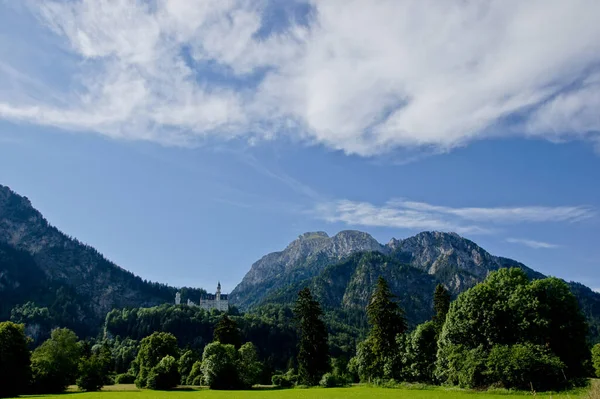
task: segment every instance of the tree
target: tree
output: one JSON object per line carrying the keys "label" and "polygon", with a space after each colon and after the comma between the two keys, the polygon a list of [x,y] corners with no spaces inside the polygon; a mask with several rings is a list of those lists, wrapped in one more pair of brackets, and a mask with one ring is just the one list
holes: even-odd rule
{"label": "tree", "polygon": [[201,359],[196,352],[191,350],[187,350],[180,358],[178,362],[178,370],[181,377],[181,384],[187,384],[188,378],[190,374],[195,363]]}
{"label": "tree", "polygon": [[241,338],[239,329],[236,322],[234,320],[230,319],[228,315],[224,314],[217,323],[215,327],[214,334],[214,339],[215,341],[225,345],[229,344],[233,345],[236,349],[240,347],[241,343]]}
{"label": "tree", "polygon": [[321,318],[323,313],[318,302],[314,300],[310,291],[307,287],[300,291],[294,308],[294,312],[300,331],[300,337],[298,357],[298,371],[299,383],[304,385],[313,386],[318,385],[322,377],[329,369],[329,350],[327,341],[328,337],[327,327]]}
{"label": "tree", "polygon": [[80,357],[81,349],[77,337],[73,331],[64,328],[53,330],[50,338],[34,351],[32,355],[32,367],[34,390],[39,393],[59,393],[64,391],[71,383],[75,382],[78,371],[78,362]]}
{"label": "tree", "polygon": [[394,352],[396,348],[396,335],[406,332],[407,326],[402,310],[397,303],[393,300],[395,297],[392,293],[386,281],[383,277],[379,277],[377,286],[367,307],[367,316],[371,327],[370,336],[373,347],[374,354],[382,358]]}
{"label": "tree", "polygon": [[177,357],[179,351],[176,338],[172,334],[160,332],[156,332],[141,341],[139,351],[136,360],[139,371],[136,381],[136,386],[143,388],[147,387],[148,381],[148,377],[153,368],[157,366],[166,356]]}
{"label": "tree", "polygon": [[224,345],[217,342],[213,342],[205,347],[202,360],[202,371],[204,382],[212,389],[217,389],[221,390],[230,389],[238,389],[240,384],[237,366],[237,353],[233,345]]}
{"label": "tree", "polygon": [[430,321],[418,326],[407,338],[405,348],[405,359],[406,369],[403,374],[411,381],[430,383],[434,382],[434,374],[437,351],[437,331],[435,322]]}
{"label": "tree", "polygon": [[80,360],[78,369],[79,371],[76,383],[80,390],[91,392],[100,390],[104,386],[107,375],[106,374],[106,362],[101,355],[95,354],[89,357],[85,357]]}
{"label": "tree", "polygon": [[189,374],[187,378],[186,383],[188,385],[200,386],[203,382],[203,378],[202,363],[201,361],[196,361],[193,365]]}
{"label": "tree", "polygon": [[131,363],[136,359],[139,347],[139,342],[133,340],[128,338],[121,340],[118,336],[110,347],[111,349],[111,356],[113,360],[113,369],[111,370],[118,374],[127,373],[131,367]]}
{"label": "tree", "polygon": [[249,388],[258,383],[261,374],[262,368],[261,362],[259,361],[256,347],[250,342],[243,344],[238,351],[238,364],[239,380],[244,388]]}
{"label": "tree", "polygon": [[540,280],[536,280],[524,287],[518,289],[512,299],[517,302],[516,307],[521,320],[518,325],[522,335],[521,342],[529,341],[534,344],[547,347],[564,362],[566,378],[580,378],[587,377],[586,363],[590,361],[590,353],[587,338],[589,330],[586,320],[581,311],[577,300],[566,283],[558,278],[548,278]]}
{"label": "tree", "polygon": [[180,376],[178,370],[178,364],[173,356],[167,355],[154,367],[150,371],[147,378],[147,388],[154,390],[168,390],[176,387],[180,381]]}
{"label": "tree", "polygon": [[[566,283],[553,277],[531,282],[520,268],[498,270],[490,274],[486,280],[460,295],[451,305],[439,340],[436,371],[437,378],[442,382],[470,387],[482,386],[509,381],[517,381],[517,376],[508,373],[518,373],[530,366],[535,353],[542,353],[540,348],[548,348],[548,353],[543,368],[548,374],[544,377],[536,376],[565,384],[569,380],[574,380],[585,376],[584,366],[589,359],[589,350],[586,343],[587,326],[574,297]],[[520,356],[519,364],[512,363],[510,367],[499,367],[491,371],[488,359],[493,350],[496,359],[505,363],[506,354]],[[561,371],[562,379],[555,379],[554,370],[557,364],[553,356],[557,357],[565,368]],[[498,374],[503,370],[507,375]]]}
{"label": "tree", "polygon": [[383,377],[384,365],[376,356],[373,350],[373,344],[371,338],[367,336],[367,339],[359,343],[357,346],[356,356],[351,359],[349,365],[349,370],[356,375],[358,375],[360,381],[365,382],[372,382],[375,378],[379,378]]}
{"label": "tree", "polygon": [[103,342],[93,346],[90,353],[87,357],[95,356],[97,358],[97,362],[101,368],[102,375],[104,376],[104,385],[108,385],[111,383],[110,374],[114,372],[115,366],[114,368],[115,361],[113,358],[112,351],[110,346],[107,342]]}
{"label": "tree", "polygon": [[17,324],[10,322],[2,322],[0,325],[0,398],[16,396],[24,392],[29,382],[31,372],[30,365],[30,354],[27,345],[28,344],[23,325]]}
{"label": "tree", "polygon": [[447,314],[449,310],[451,300],[451,296],[447,289],[441,284],[438,284],[435,289],[434,294],[433,303],[434,301],[434,314],[433,320],[437,327],[440,332],[446,319]]}
{"label": "tree", "polygon": [[600,344],[597,344],[593,347],[592,352],[592,363],[595,371],[596,377],[600,378]]}
{"label": "tree", "polygon": [[564,364],[558,357],[550,351],[548,347],[527,343],[512,345],[497,345],[492,348],[486,362],[487,373],[492,381],[501,383],[504,388],[513,389],[544,391],[562,388]]}

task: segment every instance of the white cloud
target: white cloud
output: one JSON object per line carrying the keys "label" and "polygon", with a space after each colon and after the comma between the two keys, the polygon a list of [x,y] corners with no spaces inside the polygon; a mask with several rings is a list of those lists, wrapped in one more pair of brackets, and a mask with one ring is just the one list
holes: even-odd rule
{"label": "white cloud", "polygon": [[[308,26],[294,21],[273,33],[261,34],[269,28],[265,13],[274,2],[238,0],[158,0],[148,3],[130,0],[78,0],[67,2],[46,0],[29,3],[40,22],[60,38],[67,63],[77,71],[59,93],[43,96],[39,92],[53,75],[22,77],[20,86],[0,80],[0,118],[55,126],[78,131],[94,131],[117,138],[154,141],[184,146],[212,136],[226,140],[240,136],[251,141],[289,135],[350,153],[373,155],[401,147],[425,146],[446,149],[492,135],[523,134],[555,140],[577,138],[599,140],[600,74],[600,2],[593,0],[503,0],[484,2],[445,1],[351,0],[313,1]],[[20,72],[19,62],[6,57],[4,68]],[[26,81],[41,82],[34,90]],[[296,7],[299,1],[289,2],[284,7]],[[505,126],[505,120],[522,121]]]}
{"label": "white cloud", "polygon": [[600,293],[600,288],[593,288],[592,290],[598,293]]}
{"label": "white cloud", "polygon": [[506,242],[524,245],[534,249],[552,249],[560,247],[559,245],[549,243],[545,242],[527,239],[513,238],[509,238],[505,240],[508,241]]}
{"label": "white cloud", "polygon": [[402,200],[398,201],[392,201],[391,204],[408,209],[451,215],[470,221],[485,222],[510,223],[527,222],[575,222],[580,220],[589,218],[595,214],[591,208],[582,206],[570,206],[548,207],[539,206],[517,207],[501,207],[489,208],[475,207],[455,208],[432,205],[426,203]]}
{"label": "white cloud", "polygon": [[[525,207],[467,208],[454,208],[404,200],[392,200],[381,206],[377,206],[367,202],[358,202],[346,200],[341,200],[319,204],[315,207],[314,213],[317,217],[329,222],[339,222],[355,226],[382,227],[402,228],[414,230],[430,230],[453,231],[464,234],[491,233],[496,226],[521,223],[564,222],[575,222],[595,216],[595,212],[591,209],[586,207],[543,207],[539,206]],[[528,245],[552,245],[530,241]],[[524,240],[518,241],[525,244]]]}

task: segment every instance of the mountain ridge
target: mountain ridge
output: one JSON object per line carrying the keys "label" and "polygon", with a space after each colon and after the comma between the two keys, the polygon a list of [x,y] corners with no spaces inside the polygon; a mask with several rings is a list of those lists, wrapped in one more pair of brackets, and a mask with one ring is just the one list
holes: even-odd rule
{"label": "mountain ridge", "polygon": [[[178,289],[161,284],[148,282],[110,261],[92,247],[66,235],[48,222],[39,211],[35,209],[29,199],[14,192],[7,187],[0,184],[0,298],[3,305],[0,309],[0,317],[5,318],[10,316],[9,307],[24,305],[23,301],[34,302],[38,307],[58,308],[54,313],[65,313],[63,316],[54,314],[65,324],[60,317],[73,313],[77,318],[71,322],[86,325],[89,329],[83,329],[82,333],[90,333],[102,324],[107,313],[114,308],[135,307],[149,307],[172,301]],[[27,298],[19,294],[19,287],[31,283],[14,268],[15,258],[21,262],[19,268],[26,268],[31,271],[37,280],[44,280],[46,287],[36,285],[36,291]],[[206,291],[198,289],[185,289],[184,296],[188,295],[199,296]],[[59,289],[65,296],[64,304],[56,304],[57,293]]]}
{"label": "mountain ridge", "polygon": [[[441,283],[455,296],[485,279],[490,272],[507,267],[520,267],[531,279],[540,279],[546,276],[513,259],[492,255],[474,242],[455,233],[435,232],[424,232],[402,239],[393,238],[384,246],[367,233],[354,230],[344,230],[331,237],[324,232],[309,232],[302,234],[281,251],[265,255],[252,265],[251,269],[229,296],[231,303],[244,309],[250,309],[270,303],[291,304],[299,288],[308,287],[314,291],[317,298],[325,307],[350,311],[364,308],[378,276],[385,277],[406,311],[412,326],[424,321],[432,316],[432,295],[434,286]],[[590,324],[593,336],[600,338],[600,295],[582,284],[569,282],[571,289],[578,298],[580,305]]]}
{"label": "mountain ridge", "polygon": [[[267,254],[252,265],[250,270],[230,295],[234,303],[244,307],[257,301],[244,298],[248,289],[253,285],[260,285],[259,297],[265,296],[274,288],[280,288],[283,284],[296,281],[303,277],[312,276],[326,266],[354,253],[365,251],[373,251],[388,255],[430,274],[435,274],[449,264],[453,265],[479,280],[485,277],[489,271],[511,266],[520,267],[532,277],[541,278],[543,275],[514,260],[491,255],[472,241],[462,237],[456,233],[449,233],[432,231],[419,233],[413,236],[402,239],[393,238],[386,244],[381,244],[368,233],[355,230],[343,230],[331,237],[324,232],[307,232],[300,235],[283,250]],[[459,292],[464,283],[471,283],[473,279],[467,279],[466,273],[457,274],[458,280],[447,282],[448,289]],[[284,273],[292,274],[283,279],[276,279]],[[268,281],[274,277],[276,281]]]}

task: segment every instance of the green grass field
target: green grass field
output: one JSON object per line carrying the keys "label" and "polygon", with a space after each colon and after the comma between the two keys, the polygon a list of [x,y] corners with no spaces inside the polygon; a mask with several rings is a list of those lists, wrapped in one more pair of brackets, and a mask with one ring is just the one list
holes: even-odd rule
{"label": "green grass field", "polygon": [[[133,386],[113,386],[105,388],[102,392],[90,393],[71,392],[66,396],[71,399],[192,399],[196,398],[217,399],[280,399],[342,399],[346,398],[357,399],[393,398],[398,399],[455,399],[468,398],[472,399],[515,398],[533,397],[531,393],[513,393],[503,392],[497,393],[468,391],[464,390],[438,388],[424,389],[397,389],[375,388],[363,386],[357,386],[346,388],[324,389],[319,388],[305,389],[271,390],[233,391],[183,390],[167,392],[153,391],[139,391]],[[585,391],[556,394],[537,394],[538,397],[553,398],[565,398],[600,399],[598,393],[600,389],[594,389],[595,393]],[[65,395],[44,396],[44,398],[65,398]],[[600,388],[600,384],[596,384],[594,388]]]}

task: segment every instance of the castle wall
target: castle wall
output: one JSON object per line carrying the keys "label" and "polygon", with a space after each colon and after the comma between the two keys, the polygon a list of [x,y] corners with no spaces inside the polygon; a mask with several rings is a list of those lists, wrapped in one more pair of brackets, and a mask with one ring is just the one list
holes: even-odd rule
{"label": "castle wall", "polygon": [[202,309],[209,310],[216,309],[220,311],[228,311],[229,307],[228,300],[200,300],[200,302],[198,306],[202,308]]}

